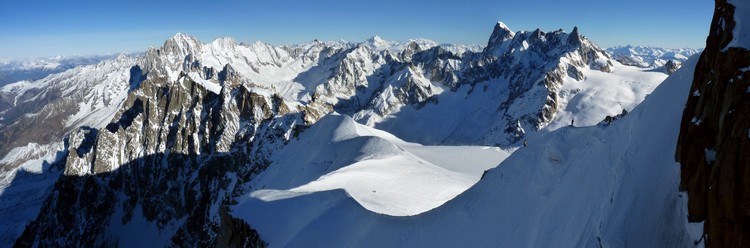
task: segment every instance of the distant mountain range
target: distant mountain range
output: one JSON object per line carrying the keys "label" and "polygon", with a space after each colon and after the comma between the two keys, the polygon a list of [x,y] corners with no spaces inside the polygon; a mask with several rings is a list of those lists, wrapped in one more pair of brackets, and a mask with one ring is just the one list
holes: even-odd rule
{"label": "distant mountain range", "polygon": [[[0,61],[0,86],[19,81],[32,81],[40,79],[48,75],[61,72],[78,66],[94,64],[116,58],[119,54],[106,54],[104,55],[78,56],[58,56],[46,58]],[[631,46],[618,46],[607,48],[606,52],[616,60],[626,65],[654,69],[662,67],[670,60],[681,63],[694,54],[698,53],[703,49],[678,49],[644,46]],[[438,46],[436,42],[424,39],[416,39],[403,42],[384,41],[379,36],[374,36],[367,41],[375,46],[396,48],[413,42],[424,47]],[[443,48],[456,54],[461,54],[467,51],[474,52],[484,49],[479,45],[458,45],[442,44]],[[129,53],[128,56],[137,56],[139,53]]]}
{"label": "distant mountain range", "polygon": [[703,49],[692,49],[686,48],[678,49],[644,46],[619,46],[611,47],[606,49],[607,53],[614,59],[623,64],[643,68],[653,69],[670,74],[674,72],[683,63],[692,55],[700,53]]}
{"label": "distant mountain range", "polygon": [[[115,58],[120,54],[108,54],[104,55],[78,56],[58,56],[46,58],[0,61],[0,86],[10,83],[26,80],[31,81],[37,80],[45,77],[48,75],[61,72],[78,66],[85,65],[95,64],[105,60],[110,60]],[[129,55],[135,55],[134,52]]]}

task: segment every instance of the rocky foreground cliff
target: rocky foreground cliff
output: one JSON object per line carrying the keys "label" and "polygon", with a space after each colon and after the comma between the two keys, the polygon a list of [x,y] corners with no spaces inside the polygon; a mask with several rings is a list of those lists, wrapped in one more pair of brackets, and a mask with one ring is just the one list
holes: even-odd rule
{"label": "rocky foreground cliff", "polygon": [[747,27],[742,27],[750,21],[748,3],[741,1],[717,0],[713,18],[705,49],[696,68],[689,97],[683,114],[676,157],[681,164],[682,178],[680,189],[688,192],[690,221],[703,222],[707,247],[750,247],[750,161],[747,157],[750,152],[750,74],[750,57]]}

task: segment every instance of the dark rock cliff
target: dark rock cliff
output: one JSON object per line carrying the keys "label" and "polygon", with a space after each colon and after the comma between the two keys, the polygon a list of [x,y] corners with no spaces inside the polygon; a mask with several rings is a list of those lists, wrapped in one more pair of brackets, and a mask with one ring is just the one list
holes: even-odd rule
{"label": "dark rock cliff", "polygon": [[696,68],[689,98],[683,115],[676,156],[681,165],[681,182],[680,189],[688,193],[689,220],[693,222],[703,221],[708,247],[750,247],[750,162],[747,158],[750,151],[750,97],[748,91],[750,84],[750,73],[747,69],[750,65],[750,52],[742,48],[727,46],[733,38],[733,31],[737,23],[734,6],[723,0],[717,0],[712,23],[705,50],[701,56]]}

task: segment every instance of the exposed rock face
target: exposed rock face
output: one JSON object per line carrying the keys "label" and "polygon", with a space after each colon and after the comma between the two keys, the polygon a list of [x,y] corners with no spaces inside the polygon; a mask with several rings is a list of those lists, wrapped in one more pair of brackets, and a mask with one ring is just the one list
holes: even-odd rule
{"label": "exposed rock face", "polygon": [[672,60],[669,60],[663,67],[666,74],[670,75],[672,74],[680,68],[680,63]]}
{"label": "exposed rock face", "polygon": [[[267,166],[269,155],[289,138],[295,125],[302,122],[300,113],[292,112],[278,99],[253,92],[237,83],[230,66],[226,68],[203,84],[183,75],[174,83],[162,77],[150,78],[142,82],[132,91],[112,123],[101,129],[84,128],[71,133],[67,157],[63,161],[66,173],[56,184],[54,193],[47,199],[40,215],[29,225],[16,245],[25,246],[37,243],[43,246],[55,246],[59,240],[65,240],[64,245],[83,246],[113,246],[134,238],[116,231],[132,221],[146,220],[155,224],[159,230],[171,230],[157,238],[163,245],[184,246],[263,246],[256,232],[242,221],[235,220],[225,212],[232,196],[240,193],[234,187],[247,181]],[[206,89],[205,84],[213,82],[227,85],[218,94]]]}
{"label": "exposed rock face", "polygon": [[748,247],[750,243],[750,160],[746,159],[750,151],[750,93],[750,73],[747,69],[750,65],[750,52],[743,48],[727,46],[733,38],[733,31],[738,22],[735,18],[741,18],[747,23],[747,16],[735,15],[735,6],[724,0],[717,0],[705,51],[701,56],[696,68],[689,98],[683,115],[676,157],[681,164],[682,176],[680,189],[688,192],[689,220],[695,222],[704,221],[704,229],[709,247]]}

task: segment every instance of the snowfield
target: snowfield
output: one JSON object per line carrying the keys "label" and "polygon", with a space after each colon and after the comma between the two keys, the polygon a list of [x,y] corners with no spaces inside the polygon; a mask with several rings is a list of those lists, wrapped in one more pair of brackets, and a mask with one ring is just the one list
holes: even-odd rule
{"label": "snowfield", "polygon": [[[394,216],[407,216],[419,214],[441,205],[475,184],[486,170],[494,167],[509,156],[511,152],[492,147],[451,146],[425,146],[405,142],[387,133],[357,123],[348,116],[330,115],[321,120],[281,152],[275,161],[262,176],[254,180],[253,188],[266,188],[254,191],[251,196],[267,203],[317,192],[342,189],[366,209],[376,213]],[[316,152],[310,155],[306,154],[311,149]]]}
{"label": "snowfield", "polygon": [[663,81],[667,78],[666,74],[635,67],[623,65],[613,60],[615,70],[611,73],[604,73],[600,71],[586,68],[582,70],[586,76],[585,80],[578,81],[570,77],[566,77],[560,91],[560,107],[557,112],[556,118],[544,128],[550,131],[569,125],[574,119],[574,126],[581,127],[596,125],[608,116],[614,116],[620,114],[622,110],[631,111],[640,103]]}
{"label": "snowfield", "polygon": [[[274,164],[248,186],[255,190],[233,207],[233,214],[251,224],[272,247],[324,245],[334,247],[371,246],[466,247],[485,246],[518,247],[692,247],[701,234],[700,224],[688,224],[686,218],[686,196],[678,192],[679,168],[673,157],[679,130],[680,115],[688,93],[697,56],[693,56],[683,68],[666,80],[633,111],[610,124],[587,127],[565,127],[529,136],[529,146],[520,148],[488,173],[475,185],[439,207],[415,216],[397,217],[383,215],[377,212],[403,208],[405,202],[414,207],[437,202],[435,192],[445,192],[459,181],[445,173],[429,187],[416,189],[412,181],[384,177],[378,166],[389,166],[362,159],[373,154],[390,154],[392,161],[379,157],[373,160],[404,163],[408,161],[404,151],[388,146],[343,145],[337,135],[323,135],[316,138],[330,138],[331,145],[354,150],[349,152],[339,150],[340,157],[329,147],[320,147],[328,142],[312,139],[315,133],[334,133],[338,130],[354,141],[361,133],[358,128],[345,128],[322,121],[303,133],[299,140],[288,147],[318,147],[319,154],[305,155],[298,164]],[[411,201],[399,201],[401,193],[423,191],[422,196]],[[374,187],[378,181],[389,189]],[[293,188],[286,191],[257,190]],[[436,169],[421,171],[435,173],[442,170]],[[433,187],[441,187],[444,191],[436,191]],[[393,196],[374,196],[380,194],[393,194]]]}

